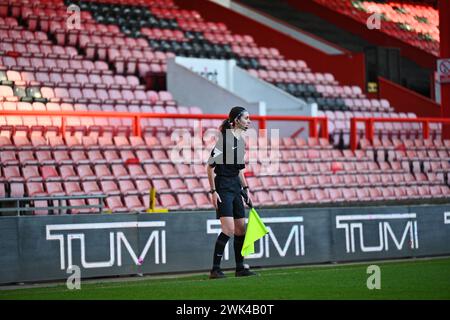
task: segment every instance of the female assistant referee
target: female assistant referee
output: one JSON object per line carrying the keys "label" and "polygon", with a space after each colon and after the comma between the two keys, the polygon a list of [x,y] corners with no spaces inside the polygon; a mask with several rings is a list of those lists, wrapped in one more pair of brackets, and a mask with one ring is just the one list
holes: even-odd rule
{"label": "female assistant referee", "polygon": [[[251,122],[248,111],[244,107],[237,106],[232,108],[227,119],[222,124],[220,128],[221,135],[212,151],[207,164],[207,172],[211,190],[212,202],[216,210],[217,216],[221,223],[221,232],[216,241],[215,246],[213,260],[213,265],[210,275],[210,279],[224,278],[225,276],[220,267],[220,265],[224,249],[230,237],[234,235],[234,248],[236,264],[236,277],[257,275],[255,273],[244,267],[243,258],[241,252],[245,236],[245,210],[242,197],[244,196],[247,204],[251,205],[251,200],[248,194],[248,186],[243,173],[244,167],[245,143],[241,133],[247,130]],[[214,168],[215,178],[213,175],[213,167]]]}

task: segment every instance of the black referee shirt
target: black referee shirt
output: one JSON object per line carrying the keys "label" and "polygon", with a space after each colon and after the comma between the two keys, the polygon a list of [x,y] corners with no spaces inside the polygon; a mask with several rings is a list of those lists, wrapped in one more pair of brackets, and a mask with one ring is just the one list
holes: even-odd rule
{"label": "black referee shirt", "polygon": [[212,151],[207,163],[214,168],[215,174],[219,176],[237,176],[240,170],[245,168],[244,158],[245,156],[245,142],[243,138],[237,139],[231,131],[232,130],[227,130],[225,134],[220,137]]}

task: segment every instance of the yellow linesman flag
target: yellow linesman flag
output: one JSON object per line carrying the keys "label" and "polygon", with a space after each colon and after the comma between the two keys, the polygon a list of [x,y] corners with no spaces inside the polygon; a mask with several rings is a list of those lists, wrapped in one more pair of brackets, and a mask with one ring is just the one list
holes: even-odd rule
{"label": "yellow linesman flag", "polygon": [[253,254],[255,251],[254,247],[254,243],[265,235],[269,232],[263,222],[254,208],[251,208],[249,214],[247,229],[245,237],[243,246],[241,252],[242,256],[247,256]]}

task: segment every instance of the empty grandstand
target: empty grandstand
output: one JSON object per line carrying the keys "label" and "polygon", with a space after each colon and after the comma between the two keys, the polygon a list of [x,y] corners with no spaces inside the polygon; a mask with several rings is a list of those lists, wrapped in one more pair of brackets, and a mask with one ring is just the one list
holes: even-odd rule
{"label": "empty grandstand", "polygon": [[[201,58],[234,59],[251,74],[311,103],[318,103],[320,114],[328,117],[332,142],[341,149],[284,136],[280,151],[283,171],[283,184],[273,178],[260,175],[256,166],[252,183],[258,188],[254,196],[261,205],[383,200],[382,191],[405,198],[421,195],[440,198],[448,195],[447,179],[448,149],[444,143],[420,157],[396,151],[406,143],[395,138],[421,139],[420,124],[409,123],[377,124],[374,129],[382,138],[385,155],[378,152],[341,150],[349,144],[350,118],[357,117],[415,118],[414,113],[397,113],[387,99],[369,99],[359,86],[341,86],[331,73],[314,72],[303,60],[285,59],[276,47],[266,48],[258,45],[250,35],[233,34],[225,24],[209,22],[196,11],[185,10],[170,2],[155,2],[150,5],[128,5],[124,2],[104,3],[76,1],[33,2],[29,7],[26,1],[4,6],[1,49],[2,69],[2,110],[33,111],[104,111],[184,114],[202,112],[194,107],[179,106],[168,91],[154,91],[159,86],[151,81],[155,75],[164,74],[166,58],[176,55]],[[106,195],[105,206],[112,211],[145,210],[149,185],[155,186],[159,192],[160,205],[173,209],[192,209],[208,206],[206,177],[200,165],[179,167],[167,163],[171,128],[189,128],[188,120],[150,119],[143,124],[144,137],[131,137],[131,119],[90,117],[66,117],[66,135],[60,135],[61,117],[19,116],[2,116],[2,196],[12,197],[100,192]],[[80,31],[65,23],[70,13],[66,8],[71,5],[80,5],[82,22]],[[439,126],[432,128],[431,145],[440,140]],[[334,161],[340,161],[343,167],[333,176],[331,166]],[[389,170],[394,170],[398,176],[384,184],[383,176],[392,177]],[[75,190],[65,182],[69,175],[76,185]],[[139,159],[136,164],[126,164],[129,159]],[[365,189],[351,188],[362,183]]]}
{"label": "empty grandstand", "polygon": [[[351,51],[238,2],[151,0],[0,0],[0,213],[5,219],[14,216],[74,217],[101,219],[120,217],[124,214],[154,212],[160,209],[183,212],[191,217],[213,213],[205,164],[215,141],[214,133],[230,107],[232,93],[223,88],[223,94],[211,97],[217,103],[214,112],[176,98],[178,90],[169,86],[169,64],[181,57],[192,59],[235,61],[235,67],[260,85],[301,104],[308,114],[300,114],[297,109],[284,109],[280,104],[255,115],[255,129],[264,130],[270,125],[291,130],[289,134],[281,134],[275,155],[279,170],[268,170],[264,159],[248,145],[246,174],[255,206],[259,208],[291,210],[330,208],[403,206],[422,205],[447,205],[450,198],[450,138],[446,124],[448,88],[442,89],[440,102],[422,96],[377,75],[376,91],[369,90],[363,54]],[[439,26],[439,7],[436,1],[315,1],[308,3],[327,7],[338,15],[363,25],[375,12],[382,16],[382,34],[422,52],[424,59],[448,58],[439,47],[444,43]],[[178,131],[191,137],[200,134],[200,142],[181,147],[173,137]],[[181,148],[192,156],[190,162],[175,162],[172,155]],[[46,241],[56,237],[46,225]],[[234,87],[245,87],[248,82],[235,80]],[[185,266],[189,271],[204,267],[193,264]],[[215,233],[212,222],[208,227],[209,233]],[[57,272],[43,278],[58,278]],[[274,260],[273,264],[284,264],[282,260]],[[201,92],[186,92],[194,97]],[[61,259],[61,269],[68,267]],[[262,137],[257,146],[265,145]]]}

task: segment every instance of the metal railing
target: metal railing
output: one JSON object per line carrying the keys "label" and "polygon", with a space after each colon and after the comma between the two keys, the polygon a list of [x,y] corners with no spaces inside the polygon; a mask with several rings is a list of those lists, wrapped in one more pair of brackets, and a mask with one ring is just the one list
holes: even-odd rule
{"label": "metal railing", "polygon": [[[60,133],[64,135],[66,131],[67,121],[67,117],[82,117],[105,118],[132,118],[132,132],[134,136],[142,136],[141,119],[153,118],[168,119],[192,119],[205,120],[209,119],[216,120],[221,120],[225,119],[229,116],[225,114],[178,114],[156,113],[119,112],[109,111],[105,112],[91,111],[27,111],[1,110],[1,116],[44,116],[61,117]],[[328,139],[328,117],[322,117],[296,116],[272,115],[266,116],[256,115],[251,115],[251,120],[259,122],[259,129],[267,129],[267,121],[306,121],[309,125],[309,136],[315,138],[319,137]]]}
{"label": "metal railing", "polygon": [[[40,196],[32,197],[10,198],[0,198],[0,204],[15,203],[15,207],[4,207],[0,206],[0,217],[4,213],[18,213],[15,215],[19,216],[21,212],[25,212],[48,211],[55,215],[60,215],[72,210],[73,209],[88,209],[89,211],[93,209],[98,209],[98,213],[103,213],[103,201],[107,196],[104,194],[97,194],[95,195],[84,195],[62,196]],[[98,199],[98,205],[77,205],[73,206],[69,205],[62,205],[62,203],[68,200],[75,200],[77,199]],[[52,206],[45,206],[37,207],[33,205],[35,201],[52,201]],[[57,201],[59,205],[54,205],[53,201]]]}
{"label": "metal railing", "polygon": [[365,138],[372,143],[374,135],[375,128],[374,124],[378,122],[392,122],[415,123],[422,123],[422,128],[423,138],[428,139],[430,135],[430,123],[435,123],[450,124],[450,119],[446,118],[375,118],[350,118],[350,147],[352,151],[356,150],[358,144],[357,127],[357,122],[363,122],[365,131]]}

